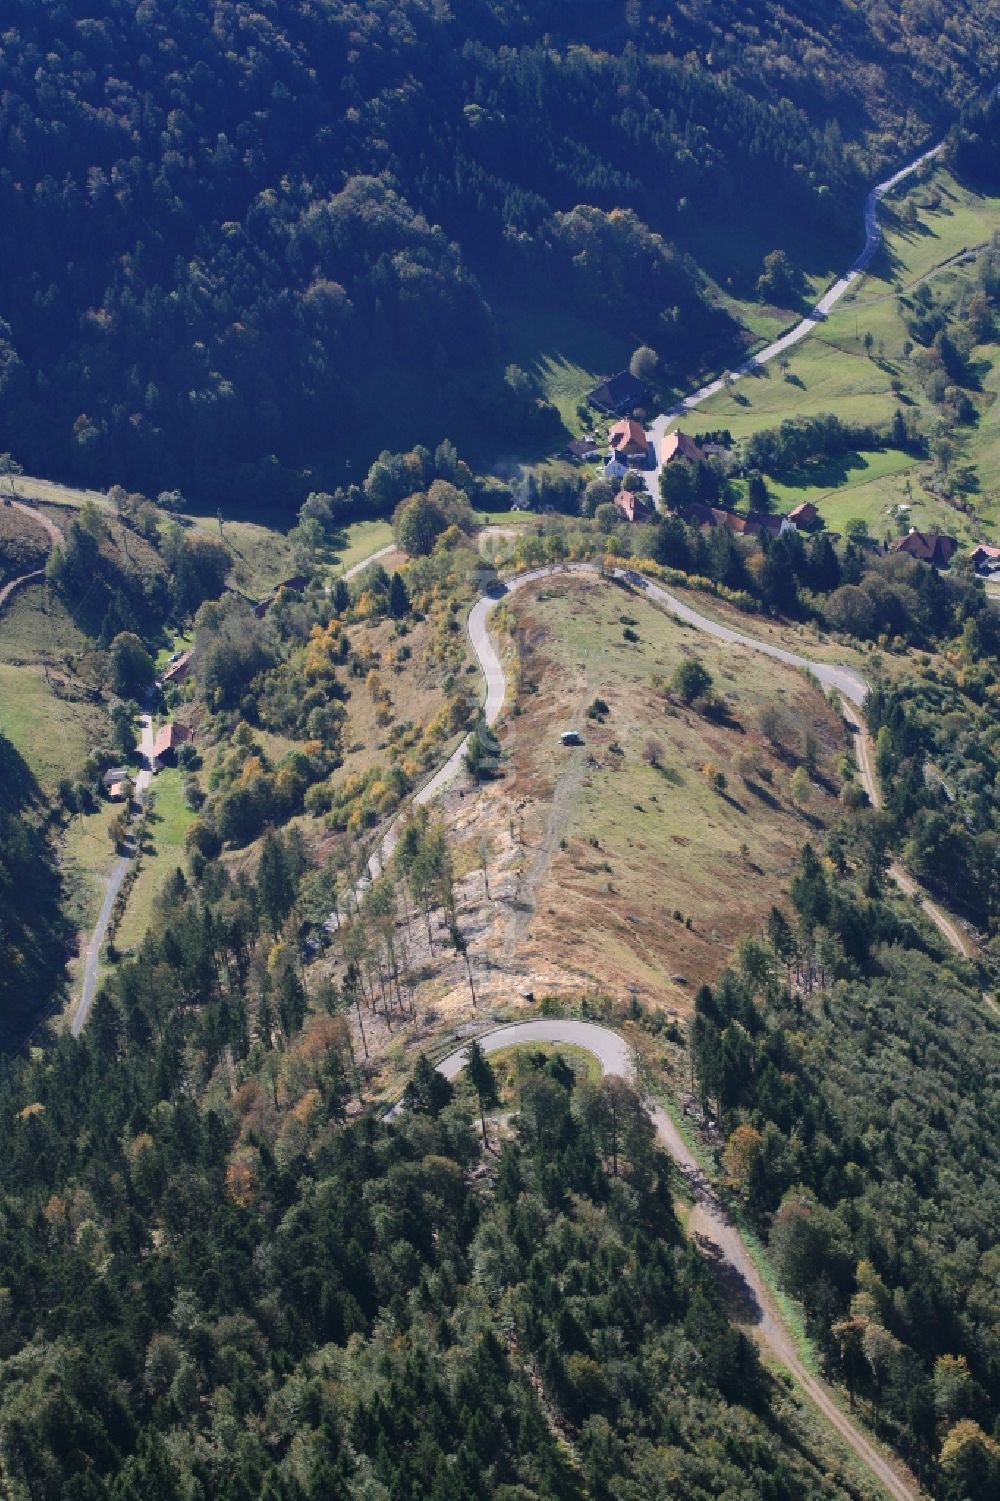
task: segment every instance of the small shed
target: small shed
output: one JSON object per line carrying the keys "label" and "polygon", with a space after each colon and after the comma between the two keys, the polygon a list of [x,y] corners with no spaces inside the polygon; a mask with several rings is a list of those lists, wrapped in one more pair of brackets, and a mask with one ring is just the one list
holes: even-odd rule
{"label": "small shed", "polygon": [[574,746],[582,744],[582,738],[579,732],[574,729],[568,729],[560,733],[560,743],[565,746]]}
{"label": "small shed", "polygon": [[581,438],[575,438],[571,440],[563,451],[563,456],[569,460],[590,462],[597,459],[599,455],[598,444],[594,437],[588,436]]}

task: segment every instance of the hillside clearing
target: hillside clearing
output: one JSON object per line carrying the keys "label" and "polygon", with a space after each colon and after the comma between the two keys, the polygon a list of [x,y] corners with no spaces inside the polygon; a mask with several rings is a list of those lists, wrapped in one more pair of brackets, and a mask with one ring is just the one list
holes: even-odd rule
{"label": "hillside clearing", "polygon": [[58,599],[51,595],[44,584],[32,584],[13,597],[0,619],[0,731],[7,735],[45,788],[52,792],[61,777],[75,775],[106,724],[104,711],[88,690],[77,668],[68,666],[69,659],[84,651],[88,643]]}
{"label": "hillside clearing", "polygon": [[[503,971],[536,991],[599,991],[623,999],[634,992],[683,1012],[696,985],[718,973],[736,941],[755,930],[773,902],[780,900],[804,838],[817,837],[836,808],[834,763],[843,743],[838,717],[803,676],[738,647],[729,648],[688,630],[643,600],[596,581],[568,578],[529,587],[506,612],[519,683],[517,706],[502,725],[503,778],[474,791],[458,786],[446,796],[446,818],[460,842],[473,851],[485,836],[493,843],[489,877],[494,900],[469,918],[480,956],[492,966],[484,981],[490,994],[504,993]],[[726,704],[729,721],[720,725],[666,699],[663,683],[686,656],[705,664]],[[817,763],[807,810],[797,809],[787,787],[802,757],[807,726]],[[764,745],[757,718],[767,705],[778,710],[782,747]],[[762,772],[745,785],[737,768],[747,751],[757,756]],[[568,727],[580,730],[584,745],[562,748],[558,735]],[[600,698],[609,706],[602,723],[587,717],[587,707]],[[623,640],[624,618],[634,621],[637,643]]]}

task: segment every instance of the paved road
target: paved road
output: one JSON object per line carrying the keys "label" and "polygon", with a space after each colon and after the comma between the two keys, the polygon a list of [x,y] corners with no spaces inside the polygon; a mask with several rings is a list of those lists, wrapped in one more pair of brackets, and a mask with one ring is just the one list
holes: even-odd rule
{"label": "paved road", "polygon": [[391,542],[364,558],[347,569],[340,577],[345,580],[350,579],[381,559],[399,550],[395,542]]}
{"label": "paved road", "polygon": [[[85,960],[80,998],[71,1025],[72,1036],[78,1037],[87,1021],[96,992],[100,951],[109,925],[112,909],[131,859],[129,854],[117,858],[108,877],[102,906],[90,940]],[[151,713],[142,713],[140,717],[140,753],[145,763],[135,777],[135,800],[141,804],[143,796],[151,781],[154,739]]]}
{"label": "paved road", "polygon": [[[577,1020],[551,1019],[537,1019],[501,1027],[478,1038],[484,1052],[488,1054],[513,1046],[549,1043],[579,1046],[598,1058],[603,1073],[629,1077],[633,1070],[628,1046],[618,1033],[597,1024]],[[468,1044],[444,1058],[437,1066],[437,1071],[449,1079],[455,1079],[467,1063]]]}
{"label": "paved road", "polygon": [[760,640],[730,628],[698,612],[671,591],[654,582],[644,580],[645,591],[649,597],[666,606],[680,619],[701,631],[723,641],[765,654],[794,668],[809,670],[825,688],[836,690],[857,705],[863,704],[869,687],[861,675],[849,667],[815,661],[768,642]]}
{"label": "paved road", "polygon": [[[920,1493],[912,1475],[891,1463],[866,1434],[841,1409],[824,1383],[804,1366],[781,1315],[735,1227],[703,1175],[692,1152],[670,1116],[654,1104],[649,1109],[660,1142],[675,1161],[695,1194],[695,1205],[687,1229],[713,1259],[726,1264],[741,1278],[755,1307],[752,1327],[760,1343],[792,1374],[798,1384],[855,1455],[895,1501],[911,1501]],[[518,1023],[491,1031],[477,1039],[487,1054],[518,1044],[547,1042],[582,1047],[597,1057],[603,1073],[629,1077],[634,1075],[633,1061],[624,1039],[614,1031],[592,1023],[549,1018]],[[436,1067],[447,1078],[454,1079],[466,1064],[468,1044],[445,1057]]]}
{"label": "paved road", "polygon": [[655,468],[646,474],[647,487],[654,497],[658,497],[659,455],[662,438],[675,420],[722,390],[728,381],[733,383],[760,370],[762,366],[779,357],[811,333],[828,315],[867,268],[882,240],[878,218],[878,206],[882,198],[902,181],[940,153],[944,143],[939,143],[910,162],[890,177],[873,187],[866,197],[863,210],[864,246],[850,268],[832,283],[808,315],[782,336],[721,377],[714,379],[684,398],[654,420],[649,430],[656,457]]}

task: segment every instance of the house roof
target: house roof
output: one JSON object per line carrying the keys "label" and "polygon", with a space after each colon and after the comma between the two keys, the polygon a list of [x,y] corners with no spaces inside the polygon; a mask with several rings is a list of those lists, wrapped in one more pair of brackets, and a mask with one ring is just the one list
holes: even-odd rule
{"label": "house roof", "polygon": [[678,510],[679,519],[689,525],[696,526],[714,526],[725,523],[725,519],[730,513],[726,512],[720,508],[714,508],[700,502],[694,502]]}
{"label": "house roof", "polygon": [[125,782],[121,780],[111,783],[107,788],[108,797],[111,799],[116,799],[125,795]]}
{"label": "house roof", "polygon": [[692,462],[704,462],[706,457],[705,453],[694,441],[690,436],[677,430],[664,436],[661,446],[661,462],[666,465],[675,458],[680,457]]}
{"label": "house roof", "polygon": [[167,667],[163,673],[161,681],[165,682],[181,680],[188,671],[192,656],[192,650],[186,650],[178,656],[176,660]]}
{"label": "house roof", "polygon": [[159,757],[172,751],[179,745],[191,739],[191,732],[187,727],[178,722],[172,722],[161,727],[155,739],[153,753],[154,757]]}
{"label": "house roof", "polygon": [[766,532],[774,536],[780,535],[786,518],[780,515],[758,512],[750,512],[744,515],[718,507],[712,507],[696,502],[683,508],[679,513],[680,519],[687,524],[702,527],[706,526],[713,527],[722,526],[739,535],[756,536]]}
{"label": "house roof", "polygon": [[649,515],[651,508],[648,497],[644,494],[623,489],[614,498],[614,504],[628,522],[634,522],[644,519]]}
{"label": "house roof", "polygon": [[743,518],[744,524],[742,530],[745,535],[759,535],[766,532],[773,536],[779,536],[784,528],[786,517],[782,515],[751,511]]}
{"label": "house roof", "polygon": [[617,453],[612,453],[611,457],[607,461],[604,466],[604,472],[606,476],[622,478],[628,473],[628,466],[618,457]]}
{"label": "house roof", "polygon": [[574,438],[566,446],[564,453],[574,458],[585,458],[594,454],[597,450],[596,440],[592,438]]}
{"label": "house roof", "polygon": [[609,442],[612,449],[618,454],[645,455],[648,449],[648,442],[643,424],[633,418],[623,418],[609,430]]}
{"label": "house roof", "polygon": [[893,552],[903,552],[917,559],[939,566],[947,566],[958,547],[957,539],[949,535],[931,532],[924,533],[912,527],[907,535],[896,540],[893,545]]}
{"label": "house roof", "polygon": [[820,513],[813,503],[809,501],[803,501],[793,508],[788,514],[790,520],[797,524],[812,525],[819,519]]}
{"label": "house roof", "polygon": [[650,388],[627,370],[606,378],[588,393],[588,401],[592,404],[609,411],[625,411],[648,401],[651,394]]}
{"label": "house roof", "polygon": [[989,544],[978,544],[969,554],[970,558],[974,561],[978,559],[990,559],[995,560],[1000,559],[1000,547]]}
{"label": "house roof", "polygon": [[115,767],[107,769],[103,774],[102,779],[105,786],[109,788],[114,784],[121,782],[129,777],[130,773],[128,767]]}

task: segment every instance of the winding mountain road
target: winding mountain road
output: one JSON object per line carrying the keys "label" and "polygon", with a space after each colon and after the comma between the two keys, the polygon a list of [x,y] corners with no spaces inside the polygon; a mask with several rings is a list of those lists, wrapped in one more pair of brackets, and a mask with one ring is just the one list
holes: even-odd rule
{"label": "winding mountain road", "polygon": [[[843,1412],[824,1383],[806,1368],[780,1311],[757,1270],[739,1232],[701,1172],[694,1157],[671,1117],[652,1101],[648,1106],[660,1141],[692,1186],[696,1200],[688,1228],[711,1255],[734,1270],[748,1289],[756,1307],[754,1329],[760,1341],[787,1370],[860,1461],[896,1501],[911,1501],[920,1491],[912,1475],[890,1462],[869,1437]],[[848,666],[815,661],[732,628],[700,613],[671,590],[633,570],[615,569],[612,578],[626,582],[689,625],[737,649],[762,653],[792,668],[810,671],[823,687],[839,692],[845,718],[856,730],[859,776],[874,806],[880,801],[870,738],[860,710],[868,690],[865,678]],[[489,621],[500,600],[535,582],[582,575],[599,575],[595,564],[577,563],[529,570],[507,581],[503,594],[480,597],[466,618],[469,637],[483,674],[485,687],[484,718],[492,726],[502,712],[507,686],[502,664],[489,631]],[[496,1029],[478,1038],[486,1052],[535,1040],[581,1046],[597,1057],[604,1073],[629,1076],[634,1072],[627,1045],[617,1033],[589,1022],[543,1018]],[[468,741],[468,736],[413,799],[420,805],[429,802],[458,774]],[[928,898],[920,893],[921,905],[952,947],[967,957],[967,943],[955,924]],[[376,875],[394,850],[403,814],[396,815],[369,867]],[[448,1055],[437,1067],[446,1077],[454,1078],[465,1064],[467,1044]],[[907,895],[919,894],[917,883],[894,862],[889,873]]]}
{"label": "winding mountain road", "polygon": [[[869,688],[862,675],[848,666],[817,661],[731,628],[699,612],[673,591],[633,570],[615,569],[612,577],[627,581],[688,625],[733,646],[767,655],[789,667],[810,672],[824,688],[840,694],[844,716],[854,732],[860,780],[874,808],[881,804],[869,733],[860,710]],[[578,575],[599,575],[595,564],[582,562],[536,568],[507,579],[502,592],[481,596],[467,616],[467,631],[486,684],[482,715],[491,728],[500,716],[508,686],[501,661],[489,631],[489,620],[500,601],[539,580]],[[891,863],[889,875],[906,896],[917,897],[922,909],[950,946],[963,958],[973,958],[973,946],[955,921],[930,899],[898,862]],[[471,736],[466,736],[442,765],[416,793],[411,801],[415,806],[428,806],[451,782],[462,767]],[[394,851],[405,816],[403,808],[393,818],[368,862],[371,879],[381,873]]]}
{"label": "winding mountain road", "polygon": [[[671,1117],[654,1102],[646,1102],[659,1139],[691,1186],[696,1201],[687,1228],[711,1257],[728,1265],[745,1285],[753,1310],[751,1326],[759,1341],[789,1373],[841,1439],[895,1501],[912,1501],[921,1493],[912,1475],[889,1460],[870,1438],[838,1405],[825,1383],[805,1367],[780,1312],[747,1251],[740,1234],[703,1175],[692,1152]],[[596,1056],[603,1073],[634,1079],[635,1072],[629,1048],[620,1034],[594,1023],[550,1018],[517,1023],[492,1030],[477,1039],[486,1054],[517,1045],[545,1042],[577,1046]],[[453,1051],[437,1065],[438,1071],[451,1080],[459,1074],[467,1061],[468,1044]]]}
{"label": "winding mountain road", "polygon": [[942,142],[924,152],[868,192],[863,206],[864,246],[852,265],[830,285],[808,315],[777,339],[736,367],[683,398],[654,420],[648,432],[654,449],[655,467],[646,474],[647,486],[654,497],[658,495],[659,457],[661,441],[673,422],[726,387],[749,375],[754,375],[766,364],[779,357],[807,336],[826,319],[832,309],[864,273],[881,243],[881,231],[878,219],[878,206],[882,199],[900,183],[938,155],[944,149]]}

